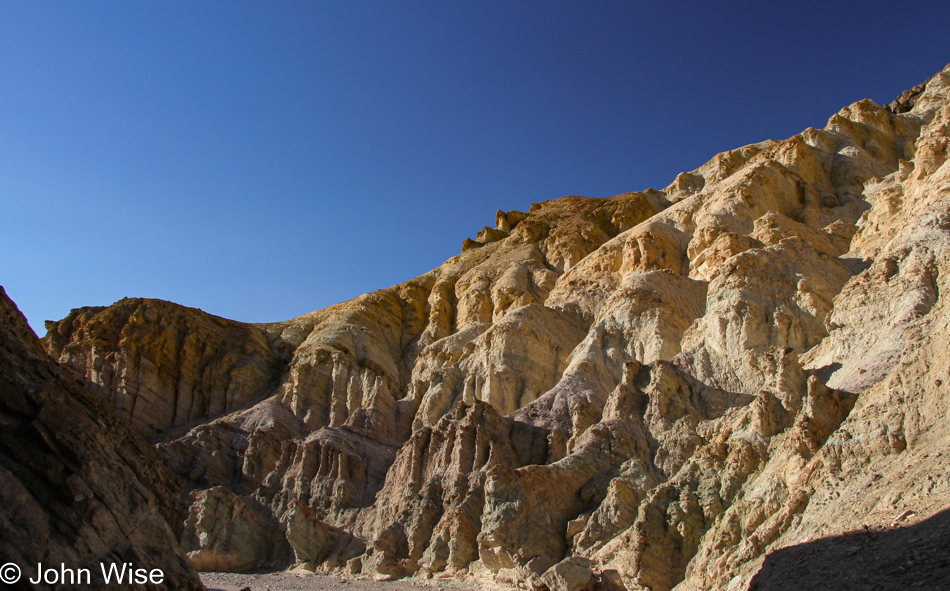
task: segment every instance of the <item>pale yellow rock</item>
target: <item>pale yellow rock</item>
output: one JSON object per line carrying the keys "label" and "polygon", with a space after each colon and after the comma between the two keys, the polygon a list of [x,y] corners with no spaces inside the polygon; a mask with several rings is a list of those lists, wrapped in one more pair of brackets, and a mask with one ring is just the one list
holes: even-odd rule
{"label": "pale yellow rock", "polygon": [[79,369],[96,391],[109,398],[117,412],[141,432],[151,437],[192,421],[216,418],[259,398],[275,385],[283,366],[278,351],[271,348],[263,331],[253,326],[209,315],[199,310],[182,307],[158,300],[124,299],[108,308],[83,308],[74,310],[63,321],[48,324],[44,344],[51,356],[59,362]]}
{"label": "pale yellow rock", "polygon": [[[761,581],[791,576],[778,549],[870,525],[919,522],[950,506],[946,420],[948,331],[946,269],[950,268],[950,68],[885,108],[863,99],[838,111],[823,129],[810,128],[784,141],[767,140],[718,155],[665,188],[598,199],[569,197],[533,204],[528,213],[505,211],[442,266],[414,279],[286,322],[255,326],[228,324],[169,305],[166,317],[186,319],[176,333],[165,320],[125,312],[132,303],[78,312],[53,328],[45,343],[57,358],[76,367],[140,429],[160,436],[167,461],[190,487],[224,507],[257,506],[278,528],[253,538],[291,545],[312,568],[382,579],[416,576],[494,577],[496,583],[538,589],[747,589],[762,567]],[[207,556],[225,556],[233,526],[198,505]],[[212,343],[213,364],[191,345],[199,337]],[[128,410],[131,391],[147,406]],[[203,404],[181,404],[181,391]]]}
{"label": "pale yellow rock", "polygon": [[416,423],[431,425],[459,398],[471,404],[475,400],[486,401],[502,414],[513,412],[534,400],[557,383],[566,367],[567,357],[584,336],[588,326],[579,317],[534,303],[514,309],[494,324],[484,323],[472,325],[427,347],[417,359],[410,387],[410,395],[419,399],[420,406],[415,418]]}

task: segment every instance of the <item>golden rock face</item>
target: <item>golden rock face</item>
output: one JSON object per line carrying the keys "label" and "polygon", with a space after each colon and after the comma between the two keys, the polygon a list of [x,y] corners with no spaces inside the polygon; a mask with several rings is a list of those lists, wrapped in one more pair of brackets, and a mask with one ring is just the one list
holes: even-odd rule
{"label": "golden rock face", "polygon": [[277,352],[271,348],[264,332],[253,326],[211,316],[200,311],[157,300],[125,299],[109,307],[77,309],[62,321],[50,324],[44,343],[50,355],[62,363],[80,370],[97,391],[110,398],[117,413],[145,435],[151,437],[196,420],[208,420],[244,406],[274,386],[281,373]]}
{"label": "golden rock face", "polygon": [[192,490],[205,491],[185,534],[197,563],[211,564],[230,530],[227,523],[211,523],[221,507],[253,507],[258,530],[280,538],[290,526],[294,539],[247,545],[233,563],[264,565],[281,544],[314,568],[385,578],[441,572],[541,588],[746,589],[772,551],[863,527],[916,523],[950,505],[947,409],[947,270],[950,266],[950,68],[887,108],[865,100],[841,109],[823,128],[726,152],[678,178],[667,188],[598,199],[567,197],[532,205],[529,212],[505,212],[440,267],[405,283],[281,323],[247,326],[155,300],[125,300],[107,308],[78,310],[52,327],[43,344],[54,358],[75,368],[138,430],[158,440],[168,462]]}

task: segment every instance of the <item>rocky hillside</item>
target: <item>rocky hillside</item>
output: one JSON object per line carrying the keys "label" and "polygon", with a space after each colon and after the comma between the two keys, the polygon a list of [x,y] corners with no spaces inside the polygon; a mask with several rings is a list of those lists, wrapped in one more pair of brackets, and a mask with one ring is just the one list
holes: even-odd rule
{"label": "rocky hillside", "polygon": [[11,562],[21,567],[22,577],[15,589],[79,589],[85,586],[27,585],[27,579],[36,579],[37,563],[49,568],[88,569],[95,589],[130,588],[123,585],[104,586],[99,579],[102,564],[133,564],[135,568],[162,569],[163,583],[136,588],[188,590],[203,588],[194,569],[179,550],[178,538],[184,516],[177,498],[182,489],[174,474],[165,468],[156,449],[122,422],[104,403],[88,392],[75,375],[50,360],[17,308],[0,288],[0,491],[0,563],[4,563],[4,587],[8,584],[6,565]]}
{"label": "rocky hillside", "polygon": [[[600,199],[569,197],[533,204],[528,212],[506,211],[439,268],[405,283],[285,322],[248,326],[156,300],[123,300],[108,308],[82,308],[50,326],[43,346],[60,362],[74,367],[130,424],[153,439],[184,483],[190,509],[181,543],[199,570],[242,570],[299,564],[379,578],[455,575],[538,589],[767,589],[841,565],[856,553],[888,544],[860,542],[834,563],[809,560],[808,544],[836,544],[840,534],[863,530],[883,536],[928,524],[950,505],[950,426],[947,422],[950,321],[946,269],[950,268],[950,67],[883,108],[866,99],[839,110],[825,127],[723,153],[664,188]],[[861,577],[887,564],[862,556]],[[787,567],[789,547],[802,544],[793,570]]]}

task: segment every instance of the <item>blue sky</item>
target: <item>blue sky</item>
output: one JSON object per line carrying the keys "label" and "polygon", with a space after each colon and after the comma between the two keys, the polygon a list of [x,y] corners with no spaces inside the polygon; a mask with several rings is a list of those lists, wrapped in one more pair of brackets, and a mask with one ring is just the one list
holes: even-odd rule
{"label": "blue sky", "polygon": [[885,103],[950,63],[950,12],[939,2],[792,3],[586,2],[290,2],[8,2],[0,4],[0,280],[41,336],[43,320],[63,318],[72,307],[109,304],[124,296],[156,297],[243,321],[278,321],[420,275],[458,252],[462,241],[493,221],[496,209],[527,209],[532,202],[573,194],[599,197],[668,184],[679,171],[693,169],[721,150],[822,126],[838,108],[865,97]]}

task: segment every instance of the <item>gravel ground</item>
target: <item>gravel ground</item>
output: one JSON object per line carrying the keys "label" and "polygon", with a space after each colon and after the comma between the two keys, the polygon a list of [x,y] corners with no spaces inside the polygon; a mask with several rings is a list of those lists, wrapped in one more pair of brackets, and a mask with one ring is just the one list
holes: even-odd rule
{"label": "gravel ground", "polygon": [[404,580],[383,582],[343,578],[336,576],[324,576],[307,573],[285,572],[265,574],[201,573],[202,581],[210,591],[240,591],[248,587],[253,591],[427,591],[453,591],[472,590],[480,588],[452,580],[437,579],[424,581],[418,580]]}

